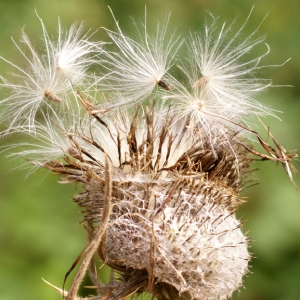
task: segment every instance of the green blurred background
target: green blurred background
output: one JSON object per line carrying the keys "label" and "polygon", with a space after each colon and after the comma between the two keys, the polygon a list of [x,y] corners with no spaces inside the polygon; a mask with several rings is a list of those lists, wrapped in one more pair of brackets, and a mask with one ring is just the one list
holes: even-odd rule
{"label": "green blurred background", "polygon": [[[280,64],[290,57],[293,59],[280,68],[273,68],[265,71],[265,77],[272,78],[275,85],[293,85],[294,87],[284,87],[273,89],[261,96],[261,101],[284,113],[280,115],[282,122],[275,119],[263,120],[271,127],[271,131],[287,149],[300,149],[300,0],[268,0],[262,1],[244,0],[211,0],[207,1],[193,0],[176,1],[170,0],[127,1],[123,0],[100,1],[94,0],[34,0],[6,1],[0,0],[0,54],[16,62],[19,58],[10,38],[19,39],[22,26],[31,39],[37,39],[42,34],[39,21],[35,14],[35,8],[51,34],[56,32],[58,15],[63,25],[68,26],[74,22],[84,20],[87,26],[95,29],[101,27],[114,28],[114,24],[107,6],[111,6],[124,31],[131,23],[130,16],[136,19],[143,19],[145,4],[148,12],[148,24],[155,24],[156,20],[163,20],[168,12],[172,13],[169,29],[174,28],[184,36],[190,30],[201,29],[208,11],[229,24],[238,14],[237,24],[242,24],[255,4],[253,13],[244,32],[245,36],[256,28],[268,12],[269,14],[258,31],[262,35],[267,34],[267,42],[271,48],[271,52],[264,61],[267,64]],[[60,295],[42,282],[41,277],[61,288],[64,276],[86,243],[85,231],[79,223],[82,217],[78,209],[71,201],[72,196],[80,190],[80,186],[56,184],[57,178],[42,170],[26,178],[26,170],[15,169],[23,161],[7,159],[4,153],[0,153],[0,300],[20,299],[25,300],[41,299],[46,300],[62,299]],[[244,280],[245,289],[235,293],[234,299],[253,300],[300,300],[300,191],[295,190],[282,168],[269,162],[264,162],[256,165],[263,169],[256,174],[260,184],[245,191],[243,195],[248,197],[248,201],[238,212],[239,216],[247,221],[244,228],[252,239],[251,248],[254,257],[251,263],[251,272]],[[1,75],[6,72],[7,65],[0,60]],[[1,145],[16,142],[15,138],[0,141]],[[100,29],[96,36],[102,39],[106,37]],[[294,179],[300,189],[300,179],[297,175]],[[300,170],[300,164],[296,162],[296,167]]]}

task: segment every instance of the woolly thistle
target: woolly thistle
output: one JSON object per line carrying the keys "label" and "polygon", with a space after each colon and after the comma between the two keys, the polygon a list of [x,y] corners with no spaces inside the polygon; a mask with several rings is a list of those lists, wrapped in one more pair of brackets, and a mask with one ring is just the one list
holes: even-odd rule
{"label": "woolly thistle", "polygon": [[[94,273],[91,277],[99,294],[89,299],[116,300],[146,292],[161,300],[174,299],[228,299],[242,284],[242,278],[248,271],[248,263],[251,256],[248,251],[248,240],[242,231],[242,224],[236,217],[235,212],[243,202],[240,192],[251,179],[251,164],[255,155],[263,159],[282,163],[291,180],[295,153],[285,151],[271,134],[275,146],[270,145],[248,126],[246,116],[275,114],[252,98],[255,93],[266,89],[269,83],[248,76],[260,68],[258,64],[262,56],[247,62],[240,61],[262,38],[252,39],[255,32],[234,48],[235,43],[244,26],[229,40],[229,29],[222,28],[216,35],[216,20],[211,27],[206,26],[204,35],[192,34],[186,42],[190,53],[189,68],[184,63],[180,68],[188,79],[186,84],[170,73],[172,61],[176,58],[176,51],[185,45],[177,37],[164,45],[167,27],[159,28],[153,40],[144,25],[143,42],[135,41],[123,33],[117,23],[117,32],[105,29],[117,50],[110,50],[110,44],[91,41],[91,36],[85,35],[80,39],[82,28],[72,27],[67,39],[60,34],[56,44],[51,41],[42,22],[47,55],[40,58],[25,35],[33,60],[24,55],[29,67],[27,72],[9,62],[22,74],[16,78],[22,81],[15,85],[2,77],[2,86],[11,90],[11,96],[3,100],[4,114],[13,113],[8,129],[2,133],[3,136],[17,131],[35,138],[39,143],[21,142],[22,149],[11,154],[27,157],[35,167],[46,168],[61,176],[61,182],[81,182],[83,189],[73,200],[83,209],[89,242],[82,253],[83,259],[69,292],[56,288],[69,300],[79,299],[78,288],[96,252],[102,261],[119,274],[106,286],[100,284]],[[45,82],[54,77],[55,85],[46,92],[39,82]],[[255,137],[268,154],[262,154],[255,149],[251,142]],[[88,74],[88,68],[93,63],[100,74]],[[80,86],[88,82],[84,92],[74,90],[74,84]],[[61,107],[52,106],[49,100],[55,100],[58,96]],[[55,61],[64,76],[57,76]],[[42,115],[41,121],[34,118],[38,110]],[[16,111],[12,110],[13,104],[20,100]],[[96,99],[87,93],[96,91]]]}

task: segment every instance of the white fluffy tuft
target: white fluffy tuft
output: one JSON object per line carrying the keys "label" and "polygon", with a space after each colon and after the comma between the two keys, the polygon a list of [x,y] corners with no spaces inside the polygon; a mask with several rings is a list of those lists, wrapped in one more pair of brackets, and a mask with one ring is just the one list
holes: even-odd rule
{"label": "white fluffy tuft", "polygon": [[35,132],[35,121],[36,115],[41,108],[42,111],[49,110],[56,114],[60,111],[62,106],[71,107],[73,87],[84,83],[84,80],[88,79],[87,71],[90,65],[99,61],[98,55],[102,52],[101,48],[103,42],[90,42],[91,34],[83,34],[83,25],[72,25],[69,31],[64,31],[59,21],[58,28],[58,37],[55,41],[50,38],[44,25],[41,18],[39,18],[42,26],[44,50],[40,53],[33,45],[30,41],[27,35],[23,31],[21,41],[25,46],[24,50],[13,40],[26,65],[22,68],[9,61],[3,57],[0,58],[13,67],[16,71],[13,78],[19,82],[14,83],[2,76],[0,78],[2,82],[0,86],[9,92],[9,96],[0,102],[4,109],[1,114],[2,120],[8,120],[10,124],[9,127],[13,131],[14,126],[18,126],[22,125],[30,131]]}

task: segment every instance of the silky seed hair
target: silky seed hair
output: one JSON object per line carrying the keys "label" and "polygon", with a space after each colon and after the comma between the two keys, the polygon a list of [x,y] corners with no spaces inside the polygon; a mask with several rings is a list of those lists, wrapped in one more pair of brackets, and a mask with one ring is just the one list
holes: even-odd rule
{"label": "silky seed hair", "polygon": [[[292,172],[297,172],[292,163],[298,154],[286,151],[266,127],[273,144],[264,140],[247,119],[262,116],[275,116],[275,111],[255,100],[254,96],[270,87],[270,81],[257,78],[261,60],[269,51],[269,45],[261,56],[247,60],[248,52],[264,41],[265,37],[256,37],[257,29],[245,39],[241,38],[248,19],[232,34],[232,25],[218,27],[218,20],[212,17],[212,23],[203,25],[205,30],[188,34],[186,40],[174,34],[168,39],[167,34],[168,16],[163,26],[158,24],[156,34],[148,33],[147,20],[135,26],[140,40],[126,34],[114,16],[116,30],[104,28],[111,42],[93,41],[93,34],[85,33],[82,24],[64,32],[59,21],[58,41],[51,40],[41,19],[45,52],[38,52],[26,34],[22,35],[24,45],[29,48],[29,56],[15,43],[28,66],[25,70],[5,58],[1,58],[20,73],[14,77],[19,83],[12,83],[1,75],[1,86],[11,94],[0,101],[3,111],[2,120],[9,123],[1,137],[20,132],[24,139],[17,144],[7,146],[11,156],[22,156],[33,166],[28,173],[38,168],[45,168],[58,175],[61,183],[74,183],[83,189],[73,197],[83,213],[82,223],[87,231],[88,243],[65,276],[65,281],[78,263],[78,268],[69,291],[53,287],[68,300],[80,300],[79,288],[88,270],[97,295],[84,299],[114,300],[132,297],[146,292],[160,300],[207,300],[231,298],[233,292],[243,286],[243,278],[248,272],[251,255],[248,250],[249,241],[242,229],[243,222],[237,218],[236,211],[245,200],[240,194],[243,189],[255,183],[252,165],[253,160],[267,160],[281,163],[293,183]],[[112,269],[109,284],[103,284],[98,277],[94,262],[100,260]],[[178,50],[184,46],[188,56],[180,59]],[[181,70],[182,75],[179,79],[172,72],[174,66]]]}
{"label": "silky seed hair", "polygon": [[73,24],[69,30],[64,30],[58,18],[58,35],[54,40],[50,37],[41,18],[38,16],[42,29],[42,38],[41,36],[42,47],[34,47],[34,45],[25,32],[22,32],[21,41],[21,46],[13,40],[13,42],[23,59],[23,68],[15,64],[4,57],[0,57],[4,61],[13,69],[13,78],[17,82],[13,82],[0,75],[0,86],[9,96],[1,100],[1,105],[2,109],[0,115],[2,122],[9,122],[8,130],[14,131],[14,128],[22,126],[24,131],[31,131],[34,135],[35,129],[36,115],[43,113],[50,113],[56,115],[56,119],[60,120],[59,113],[72,109],[77,104],[74,101],[73,88],[85,85],[90,86],[94,80],[94,76],[88,72],[89,68],[96,63],[101,65],[101,60],[100,55],[103,51],[104,42],[100,41],[93,41],[93,32],[88,31],[84,33],[84,24]]}

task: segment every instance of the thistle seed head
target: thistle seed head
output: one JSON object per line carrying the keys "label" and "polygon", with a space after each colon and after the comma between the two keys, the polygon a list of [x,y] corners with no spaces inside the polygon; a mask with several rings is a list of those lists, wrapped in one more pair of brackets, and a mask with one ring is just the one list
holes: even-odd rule
{"label": "thistle seed head", "polygon": [[[69,300],[76,300],[79,286],[94,254],[98,253],[103,262],[118,272],[119,276],[98,291],[98,295],[92,299],[119,300],[147,291],[159,300],[199,300],[228,299],[242,284],[242,278],[248,271],[249,254],[247,238],[242,231],[242,224],[236,217],[235,212],[244,201],[239,192],[252,180],[250,166],[255,157],[281,163],[291,180],[295,153],[286,151],[268,130],[273,146],[263,140],[259,134],[249,126],[246,117],[274,115],[274,111],[253,100],[254,95],[268,87],[269,83],[254,76],[265,53],[249,61],[241,61],[264,38],[253,38],[256,31],[238,44],[244,25],[229,39],[230,28],[224,25],[217,32],[215,19],[211,26],[206,26],[202,34],[191,34],[187,41],[188,59],[178,61],[186,81],[175,79],[170,70],[179,46],[184,47],[178,38],[166,39],[166,26],[158,27],[154,38],[148,33],[146,23],[142,24],[141,42],[126,36],[116,21],[117,31],[106,30],[112,42],[104,52],[101,42],[90,42],[90,33],[82,35],[82,26],[73,27],[67,32],[63,32],[59,23],[59,37],[55,43],[51,40],[42,22],[45,51],[41,54],[34,49],[27,36],[23,33],[23,41],[29,49],[29,56],[15,44],[29,66],[24,70],[0,56],[20,73],[15,76],[20,82],[15,85],[2,76],[0,86],[10,90],[11,94],[0,102],[4,107],[3,120],[11,122],[1,136],[19,132],[35,141],[11,145],[9,149],[21,146],[21,150],[11,154],[25,157],[37,167],[47,168],[60,176],[60,181],[66,183],[81,183],[82,191],[73,198],[83,211],[89,242],[81,255],[85,256],[68,292],[58,289]],[[257,152],[252,143],[254,137],[266,153]],[[75,86],[86,86],[81,92],[74,90]],[[96,288],[100,286],[98,279],[92,274]],[[97,71],[89,73],[89,68],[92,63]],[[35,119],[38,111],[41,119]],[[99,65],[103,68],[97,74]]]}
{"label": "thistle seed head", "polygon": [[84,208],[86,221],[94,232],[101,224],[106,182],[104,158],[106,154],[111,164],[112,192],[111,196],[112,210],[106,234],[98,248],[98,253],[104,262],[122,274],[121,286],[115,293],[123,289],[126,293],[118,296],[126,297],[131,289],[124,287],[128,284],[125,279],[128,273],[144,274],[144,282],[137,280],[135,288],[141,292],[148,291],[163,299],[164,289],[168,287],[178,294],[178,300],[181,294],[187,295],[191,299],[225,299],[241,285],[243,275],[247,273],[247,267],[250,256],[247,250],[248,241],[241,230],[241,225],[235,216],[235,210],[243,201],[238,194],[243,185],[243,177],[247,172],[251,159],[243,147],[236,145],[235,153],[240,153],[238,162],[233,152],[226,152],[220,139],[218,149],[218,160],[211,150],[203,150],[203,139],[189,143],[190,133],[185,127],[172,129],[173,120],[169,118],[161,118],[153,108],[138,109],[131,116],[121,112],[103,117],[91,125],[93,136],[87,132],[78,134],[77,141],[82,140],[86,143],[76,143],[65,158],[68,164],[47,163],[46,167],[64,175],[64,181],[75,181],[84,183],[84,191],[75,197],[75,202]]}

